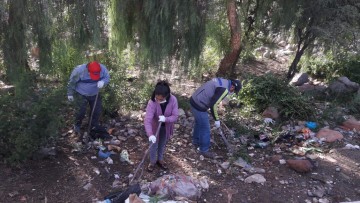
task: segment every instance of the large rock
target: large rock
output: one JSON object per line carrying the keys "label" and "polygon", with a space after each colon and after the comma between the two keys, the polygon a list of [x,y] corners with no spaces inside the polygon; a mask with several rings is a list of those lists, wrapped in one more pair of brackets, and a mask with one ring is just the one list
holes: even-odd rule
{"label": "large rock", "polygon": [[329,85],[329,91],[330,89],[331,93],[336,94],[350,93],[358,91],[359,87],[359,84],[351,81],[346,77],[341,77]]}
{"label": "large rock", "polygon": [[316,133],[316,137],[320,139],[323,138],[324,138],[326,142],[336,142],[334,141],[343,139],[343,135],[340,132],[326,128],[322,128],[324,129],[319,130],[317,134]]}
{"label": "large rock", "polygon": [[309,77],[307,73],[297,73],[292,79],[290,82],[290,84],[296,86],[300,86],[308,82],[309,82]]}
{"label": "large rock", "polygon": [[344,126],[342,127],[348,130],[353,130],[355,129],[356,131],[360,131],[360,121],[358,121],[354,118],[351,118],[343,122],[342,126]]}
{"label": "large rock", "polygon": [[326,91],[327,87],[321,84],[318,85],[307,83],[304,84],[300,86],[297,86],[297,89],[302,92],[311,92],[324,93]]}
{"label": "large rock", "polygon": [[297,160],[293,159],[295,160],[287,160],[286,162],[289,168],[290,168],[296,171],[297,172],[302,173],[306,173],[312,171],[313,167],[314,167],[312,163],[308,160]]}

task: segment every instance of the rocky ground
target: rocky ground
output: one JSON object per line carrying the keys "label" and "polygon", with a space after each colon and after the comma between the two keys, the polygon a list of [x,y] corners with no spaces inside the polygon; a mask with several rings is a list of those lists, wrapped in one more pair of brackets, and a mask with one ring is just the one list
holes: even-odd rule
{"label": "rocky ground", "polygon": [[[175,134],[168,144],[165,158],[171,170],[165,172],[158,167],[152,174],[144,170],[140,179],[144,190],[148,183],[169,174],[184,174],[198,182],[202,194],[196,202],[234,202],[238,203],[267,202],[286,202],[327,203],[360,201],[360,134],[360,122],[355,118],[342,125],[337,125],[331,122],[317,123],[317,128],[311,129],[306,121],[265,123],[263,119],[256,117],[240,121],[233,126],[244,125],[257,130],[257,134],[238,132],[231,127],[221,126],[235,153],[229,153],[217,129],[212,129],[212,150],[219,155],[214,161],[200,156],[191,144],[191,127],[194,119],[186,108],[181,114],[176,125]],[[90,149],[83,151],[77,143],[78,137],[72,131],[70,121],[64,128],[54,148],[44,148],[33,159],[18,167],[0,166],[0,202],[97,202],[110,193],[126,189],[148,146],[143,124],[144,110],[122,113],[118,118],[107,120],[104,124],[115,139],[110,143],[102,143],[106,147],[113,144],[111,160],[99,157],[97,147],[100,143],[95,143]],[[241,68],[245,71],[265,72],[270,71],[281,74],[280,62],[272,59],[272,66],[262,65],[270,61],[259,61],[257,65],[249,65]],[[179,98],[187,99],[198,83],[184,82],[175,82],[174,91]],[[276,138],[272,136],[276,131],[278,135]],[[143,165],[149,164],[147,159]],[[156,198],[151,199],[154,203]]]}

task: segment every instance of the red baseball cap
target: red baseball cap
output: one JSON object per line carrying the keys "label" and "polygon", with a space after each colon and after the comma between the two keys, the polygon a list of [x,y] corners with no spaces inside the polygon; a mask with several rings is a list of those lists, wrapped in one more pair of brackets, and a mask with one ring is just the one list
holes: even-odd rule
{"label": "red baseball cap", "polygon": [[88,65],[88,69],[90,76],[91,79],[94,80],[99,80],[100,78],[100,74],[101,68],[99,63],[95,61],[94,62],[90,62]]}

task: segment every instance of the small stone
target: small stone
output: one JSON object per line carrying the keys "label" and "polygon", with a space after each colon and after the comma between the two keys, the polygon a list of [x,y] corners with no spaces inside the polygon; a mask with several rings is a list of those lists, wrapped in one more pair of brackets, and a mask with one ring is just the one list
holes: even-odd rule
{"label": "small stone", "polygon": [[258,174],[253,174],[255,175],[252,175],[248,177],[243,181],[246,183],[253,183],[251,182],[261,183],[261,184],[265,182],[266,182],[266,180],[262,175]]}
{"label": "small stone", "polygon": [[338,167],[336,167],[336,171],[339,172],[342,170]]}
{"label": "small stone", "polygon": [[84,187],[83,185],[83,189],[88,190],[92,187],[92,184],[91,183],[87,183]]}
{"label": "small stone", "polygon": [[325,198],[321,198],[321,200],[320,198],[318,202],[321,203],[329,203],[329,200]]}
{"label": "small stone", "polygon": [[224,169],[228,169],[230,165],[230,163],[226,161],[227,162],[223,162],[221,165],[222,168]]}

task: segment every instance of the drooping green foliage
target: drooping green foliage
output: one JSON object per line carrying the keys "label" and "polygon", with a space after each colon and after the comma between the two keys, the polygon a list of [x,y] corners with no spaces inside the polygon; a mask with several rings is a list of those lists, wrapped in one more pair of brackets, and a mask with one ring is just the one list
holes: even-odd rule
{"label": "drooping green foliage", "polygon": [[190,0],[182,1],[172,0],[164,1],[158,0],[140,1],[126,0],[118,1],[112,0],[110,6],[111,30],[112,28],[111,39],[111,47],[118,47],[118,52],[124,49],[126,44],[130,42],[138,46],[140,55],[151,63],[156,64],[166,59],[174,56],[182,60],[185,65],[191,60],[196,60],[199,56],[201,52],[203,43],[204,35],[206,7],[206,1],[198,1]]}
{"label": "drooping green foliage", "polygon": [[[22,80],[26,80],[28,69],[26,69],[27,65],[26,42],[26,31],[27,27],[26,23],[27,9],[27,1],[21,0],[17,1],[11,1],[8,8],[8,17],[7,22],[3,23],[5,31],[4,34],[4,38],[2,46],[4,57],[4,61],[6,68],[6,73],[8,77],[11,82],[18,83]],[[19,90],[20,86],[18,84],[15,89]],[[18,93],[21,91],[15,91]],[[15,51],[13,51],[15,47]]]}
{"label": "drooping green foliage", "polygon": [[102,39],[102,31],[104,26],[104,22],[102,17],[102,13],[105,5],[99,1],[95,0],[80,0],[68,2],[67,7],[65,15],[68,19],[67,21],[68,31],[72,33],[73,41],[79,48],[85,49],[89,45],[98,49],[104,46],[106,44]]}
{"label": "drooping green foliage", "polygon": [[324,0],[318,1],[306,0],[294,1],[278,0],[274,10],[277,11],[272,13],[273,25],[273,29],[279,28],[283,28],[282,31],[289,30],[293,32],[294,40],[297,45],[297,50],[294,60],[289,69],[288,76],[289,77],[293,76],[298,70],[297,65],[305,51],[309,49],[310,53],[314,48],[324,47],[333,51],[332,53],[336,54],[338,50],[346,49],[351,51],[358,50],[360,25],[359,21],[360,15],[359,2],[355,0]]}
{"label": "drooping green foliage", "polygon": [[51,71],[52,63],[51,52],[52,54],[52,46],[51,42],[52,34],[50,28],[52,24],[52,19],[50,7],[51,2],[49,1],[38,0],[34,0],[32,4],[29,5],[30,14],[28,20],[28,24],[33,27],[35,37],[34,42],[37,43],[37,46],[35,45],[32,47],[39,50],[39,67],[42,73],[46,73]]}

